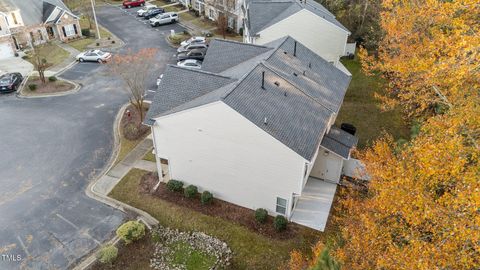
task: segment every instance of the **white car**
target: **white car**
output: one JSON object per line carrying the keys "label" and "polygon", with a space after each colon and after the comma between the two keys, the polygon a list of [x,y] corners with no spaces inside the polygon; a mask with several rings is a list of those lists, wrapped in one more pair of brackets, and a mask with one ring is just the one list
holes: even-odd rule
{"label": "white car", "polygon": [[145,6],[141,9],[137,11],[137,16],[142,17],[143,17],[145,13],[152,9],[157,7],[158,6],[154,5],[149,4]]}
{"label": "white car", "polygon": [[177,64],[177,66],[194,69],[201,69],[201,66],[202,62],[198,60],[191,59],[188,59],[180,61]]}
{"label": "white car", "polygon": [[179,21],[179,17],[177,13],[173,12],[169,12],[165,13],[159,14],[158,15],[153,18],[152,18],[149,20],[150,24],[152,27],[159,26],[163,24],[165,24],[174,23]]}
{"label": "white car", "polygon": [[156,85],[159,86],[161,82],[161,81],[163,78],[163,74],[161,74],[157,79]]}
{"label": "white car", "polygon": [[76,58],[79,62],[89,61],[93,61],[101,63],[103,63],[109,60],[112,56],[112,54],[108,52],[104,52],[100,50],[88,50],[90,51],[83,52],[77,55]]}
{"label": "white car", "polygon": [[198,43],[206,43],[206,38],[201,36],[194,36],[187,40],[183,41],[182,41],[180,45],[183,47],[185,47],[191,44]]}

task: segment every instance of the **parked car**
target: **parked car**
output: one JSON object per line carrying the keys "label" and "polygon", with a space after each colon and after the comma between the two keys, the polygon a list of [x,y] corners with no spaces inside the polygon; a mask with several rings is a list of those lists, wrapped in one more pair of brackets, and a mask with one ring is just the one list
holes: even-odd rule
{"label": "parked car", "polygon": [[161,81],[163,78],[163,74],[159,75],[158,79],[157,77],[156,85],[159,86],[161,82]]}
{"label": "parked car", "polygon": [[145,4],[145,0],[124,0],[122,5],[123,5],[124,8],[129,8],[133,7],[144,6]]}
{"label": "parked car", "polygon": [[149,5],[149,4],[145,6],[141,9],[137,11],[137,16],[142,17],[143,17],[145,13],[153,9],[157,8],[157,6],[155,5]]}
{"label": "parked car", "polygon": [[1,75],[0,78],[0,93],[7,93],[16,91],[23,80],[23,76],[19,73],[6,73],[8,74]]}
{"label": "parked car", "polygon": [[194,69],[201,69],[202,62],[198,60],[192,59],[187,59],[185,60],[184,60],[177,62],[177,66]]}
{"label": "parked car", "polygon": [[162,8],[154,8],[146,12],[143,16],[143,18],[148,20],[149,19],[156,17],[156,16],[164,13],[166,11]]}
{"label": "parked car", "polygon": [[101,63],[105,63],[107,61],[112,57],[111,53],[107,52],[104,52],[100,50],[88,50],[90,51],[83,52],[77,55],[76,58],[79,62],[89,61],[93,61]]}
{"label": "parked car", "polygon": [[177,49],[177,52],[180,53],[190,51],[196,49],[206,49],[208,48],[208,44],[204,43],[194,43],[186,46],[182,46]]}
{"label": "parked car", "polygon": [[177,56],[177,61],[179,61],[187,59],[194,59],[198,60],[203,61],[204,58],[207,51],[206,49],[196,49],[186,52],[179,53]]}
{"label": "parked car", "polygon": [[163,24],[166,24],[178,22],[179,20],[178,14],[173,12],[170,12],[162,14],[156,16],[156,17],[150,19],[150,24],[152,27],[159,26]]}
{"label": "parked car", "polygon": [[191,44],[202,43],[206,43],[206,38],[201,36],[194,36],[187,40],[183,41],[182,41],[180,45],[185,47]]}

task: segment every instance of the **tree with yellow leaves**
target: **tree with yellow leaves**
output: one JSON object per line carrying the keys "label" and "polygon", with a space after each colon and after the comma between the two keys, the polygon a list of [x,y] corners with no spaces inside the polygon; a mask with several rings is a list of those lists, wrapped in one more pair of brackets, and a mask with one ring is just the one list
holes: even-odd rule
{"label": "tree with yellow leaves", "polygon": [[363,62],[364,69],[368,71],[378,71],[389,81],[388,90],[389,95],[382,97],[387,107],[401,104],[408,116],[413,117],[432,115],[445,107],[445,98],[454,104],[459,103],[467,95],[476,95],[480,86],[480,81],[478,77],[480,58],[480,2],[476,0],[443,1],[439,0],[382,0],[381,25],[385,35],[379,46],[378,52],[373,55],[368,55],[366,50],[360,50],[359,54]]}

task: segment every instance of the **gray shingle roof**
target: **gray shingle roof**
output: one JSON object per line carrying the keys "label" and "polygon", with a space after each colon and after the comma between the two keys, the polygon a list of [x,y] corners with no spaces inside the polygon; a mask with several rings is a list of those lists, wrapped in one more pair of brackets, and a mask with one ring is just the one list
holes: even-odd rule
{"label": "gray shingle roof", "polygon": [[[15,7],[19,9],[21,14],[22,19],[25,25],[32,25],[39,24],[43,23],[53,10],[50,6],[57,6],[66,11],[71,12],[65,4],[60,0],[0,0],[0,12],[3,6],[7,6],[11,8]],[[45,2],[48,5],[44,5]]]}
{"label": "gray shingle roof", "polygon": [[[167,112],[174,113],[173,109],[184,104],[192,101],[228,84],[232,83],[235,80],[223,76],[207,72],[183,68],[169,65],[165,71],[161,82],[156,92],[150,108],[146,117],[145,123],[149,125],[153,124],[153,118],[161,116]],[[204,104],[214,101],[209,99],[203,101]],[[185,105],[182,109],[188,109]],[[176,111],[180,111],[178,107]]]}
{"label": "gray shingle roof", "polygon": [[332,126],[330,130],[323,138],[323,139],[320,145],[346,159],[348,159],[350,155],[350,150],[358,144],[358,138],[352,135],[347,132],[336,127]]}
{"label": "gray shingle roof", "polygon": [[318,3],[313,0],[306,1],[307,3],[303,3],[298,0],[254,0],[247,3],[248,15],[247,21],[250,33],[254,35],[272,25],[304,9],[308,10],[317,15],[323,18],[329,22],[350,33],[348,29],[344,27],[341,23],[336,20],[335,16],[319,3]]}
{"label": "gray shingle roof", "polygon": [[[323,138],[331,115],[339,110],[347,87],[350,81],[350,77],[302,45],[297,42],[295,57],[293,53],[296,41],[288,36],[265,46],[259,46],[228,41],[216,40],[212,41],[202,69],[215,70],[218,74],[205,71],[196,71],[170,66],[167,69],[147,115],[146,124],[152,124],[154,118],[218,101],[223,102],[260,128],[307,160],[311,160],[316,152]],[[265,72],[264,89],[262,89],[262,72]],[[242,55],[243,51],[249,52],[247,58]]]}
{"label": "gray shingle roof", "polygon": [[272,48],[268,47],[250,44],[241,43],[232,41],[215,39],[210,43],[205,59],[203,60],[202,69],[209,72],[218,72],[223,71],[231,67],[236,66],[248,60],[264,53],[272,50]]}
{"label": "gray shingle roof", "polygon": [[[306,159],[311,160],[315,153],[321,139],[326,129],[331,112],[313,99],[309,97],[301,90],[282,78],[266,65],[261,62],[222,100],[228,105],[250,121]],[[262,72],[265,72],[265,80],[264,89],[261,88],[262,84]]]}

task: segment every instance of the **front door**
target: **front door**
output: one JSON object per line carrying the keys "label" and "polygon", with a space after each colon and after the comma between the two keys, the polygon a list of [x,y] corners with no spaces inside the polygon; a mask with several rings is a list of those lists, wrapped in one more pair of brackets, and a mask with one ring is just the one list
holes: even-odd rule
{"label": "front door", "polygon": [[49,25],[46,29],[48,36],[49,41],[50,39],[54,39],[55,37],[55,35],[52,27],[50,26]]}

